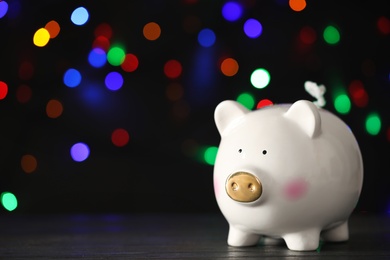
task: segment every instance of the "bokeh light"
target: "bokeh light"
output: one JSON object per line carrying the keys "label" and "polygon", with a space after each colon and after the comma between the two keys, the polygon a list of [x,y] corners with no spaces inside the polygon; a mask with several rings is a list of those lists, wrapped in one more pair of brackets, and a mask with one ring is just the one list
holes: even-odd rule
{"label": "bokeh light", "polygon": [[215,163],[216,158],[218,151],[218,147],[212,146],[210,146],[205,149],[203,157],[205,162],[210,165],[214,165]]}
{"label": "bokeh light", "polygon": [[182,71],[182,67],[181,63],[177,60],[173,59],[169,60],[164,64],[164,74],[169,78],[173,79],[177,78],[181,75]]}
{"label": "bokeh light", "polygon": [[250,81],[252,85],[256,88],[261,89],[267,87],[270,82],[270,78],[271,80],[270,74],[266,69],[262,68],[257,68],[259,69],[254,70],[251,75],[250,77]]}
{"label": "bokeh light", "polygon": [[12,211],[16,209],[18,205],[18,201],[16,197],[13,193],[9,192],[3,192],[0,197],[1,201],[1,202],[4,208],[9,211]]}
{"label": "bokeh light", "polygon": [[[194,129],[187,122],[195,122],[221,98],[233,98],[249,109],[267,109],[276,102],[275,96],[291,98],[304,88],[290,86],[287,82],[307,77],[328,82],[327,89],[332,90],[335,81],[348,83],[328,103],[338,113],[344,115],[349,124],[378,144],[390,141],[386,96],[390,79],[386,49],[390,32],[390,18],[379,5],[372,5],[366,10],[359,4],[353,6],[353,16],[346,15],[351,10],[327,3],[303,0],[276,0],[271,3],[249,0],[227,0],[211,5],[211,1],[185,0],[174,3],[149,3],[127,2],[125,11],[112,4],[95,4],[91,2],[87,6],[62,4],[58,6],[61,10],[51,10],[52,4],[35,2],[32,9],[22,0],[0,0],[0,22],[4,27],[1,34],[3,42],[3,71],[0,78],[0,102],[2,106],[4,151],[9,151],[9,146],[16,142],[14,149],[22,148],[22,152],[10,153],[10,162],[3,158],[5,163],[16,162],[16,170],[24,173],[20,180],[39,178],[31,183],[50,186],[50,182],[39,182],[54,165],[71,161],[70,167],[87,167],[100,163],[99,158],[120,160],[119,152],[136,153],[143,144],[137,142],[152,141],[157,137],[149,138],[150,115],[165,123],[159,148],[164,148],[176,133]],[[214,164],[217,147],[208,147],[197,154],[201,163]],[[16,187],[17,183],[11,172],[4,172],[3,187]],[[92,160],[86,165],[72,162],[88,159]],[[132,148],[129,133],[138,140]],[[202,137],[202,133],[192,131],[194,139]],[[21,204],[25,197],[16,193]],[[103,155],[115,148],[115,154]],[[31,194],[27,202],[33,201],[35,194]],[[206,142],[212,142],[213,136],[208,136]],[[375,163],[367,162],[368,170]],[[278,66],[289,73],[277,71]],[[157,111],[156,118],[148,112]],[[368,109],[379,109],[374,114]],[[72,172],[60,167],[59,171]],[[105,179],[97,175],[96,181]],[[109,150],[103,149],[108,142]],[[65,160],[60,156],[65,151]],[[24,34],[28,36],[24,45]],[[89,144],[76,143],[81,140]],[[370,156],[377,160],[381,156]],[[125,126],[131,126],[133,133]],[[13,166],[5,165],[4,170]],[[78,181],[88,181],[84,177]],[[115,147],[127,147],[122,150]]]}
{"label": "bokeh light", "polygon": [[31,61],[27,60],[21,62],[19,67],[18,74],[19,78],[25,81],[27,81],[31,79],[34,73],[34,67]]}
{"label": "bokeh light", "polygon": [[109,39],[104,36],[99,36],[94,39],[92,46],[93,49],[98,48],[99,48],[105,51],[106,52],[108,51],[110,47],[110,43]]}
{"label": "bokeh light", "polygon": [[102,67],[106,64],[107,58],[106,52],[103,49],[99,48],[93,48],[90,52],[88,56],[88,60],[91,66],[98,68]]}
{"label": "bokeh light", "polygon": [[289,0],[289,4],[290,8],[294,11],[299,12],[305,9],[306,7],[306,1],[304,0]]}
{"label": "bokeh light", "polygon": [[34,155],[29,154],[25,154],[27,155],[23,155],[21,159],[21,166],[22,170],[26,173],[30,173],[34,172],[37,168],[37,160]]}
{"label": "bokeh light", "polygon": [[16,98],[18,102],[22,103],[26,103],[31,100],[32,95],[32,91],[30,86],[23,84],[19,86],[18,86],[16,90]]}
{"label": "bokeh light", "polygon": [[331,25],[330,25],[326,27],[323,33],[323,37],[326,43],[331,44],[329,45],[334,45],[338,43],[339,43],[340,39],[340,34],[339,30],[335,27]]}
{"label": "bokeh light", "polygon": [[227,1],[222,7],[222,15],[225,20],[232,22],[239,20],[241,18],[243,10],[241,4],[237,2],[233,1]]}
{"label": "bokeh light", "polygon": [[111,108],[107,106],[106,105],[110,103],[108,103],[104,102],[108,99],[104,98],[106,97],[105,87],[104,89],[104,84],[99,83],[94,81],[89,81],[80,88],[79,96],[80,96],[84,104],[88,105],[89,108],[93,108],[97,109],[104,108],[109,110]]}
{"label": "bokeh light", "polygon": [[222,73],[226,76],[233,76],[237,74],[239,67],[238,63],[235,59],[231,58],[227,58],[223,60],[220,67]]}
{"label": "bokeh light", "polygon": [[300,31],[299,34],[299,38],[302,43],[307,44],[309,45],[314,43],[316,41],[317,37],[316,32],[312,27],[308,26],[304,26]]}
{"label": "bokeh light", "polygon": [[184,93],[184,92],[183,88],[181,84],[176,82],[171,82],[167,87],[166,91],[166,95],[169,100],[173,101],[177,101],[181,99],[183,97]]}
{"label": "bokeh light", "polygon": [[355,80],[351,82],[348,87],[348,91],[354,105],[355,105],[362,108],[368,105],[368,95],[364,88],[363,83],[359,80]]}
{"label": "bokeh light", "polygon": [[389,141],[390,143],[390,125],[387,129],[386,134],[388,143]]}
{"label": "bokeh light", "polygon": [[43,28],[39,28],[35,33],[33,37],[33,43],[38,47],[43,47],[47,45],[50,39],[50,35],[47,29]]}
{"label": "bokeh light", "polygon": [[124,60],[121,65],[120,65],[123,70],[127,72],[131,72],[135,71],[138,67],[139,65],[139,61],[136,55],[129,53],[127,55],[126,53]]}
{"label": "bokeh light", "polygon": [[143,34],[145,38],[151,41],[157,40],[160,37],[161,33],[161,29],[159,25],[157,23],[153,22],[148,22],[143,28]]}
{"label": "bokeh light", "polygon": [[336,96],[334,102],[334,107],[338,113],[343,114],[347,114],[350,112],[351,106],[351,102],[347,94],[340,94]]}
{"label": "bokeh light", "polygon": [[122,128],[118,128],[114,130],[111,135],[111,140],[114,145],[118,147],[122,147],[128,144],[130,137],[128,131]]}
{"label": "bokeh light", "polygon": [[71,148],[70,153],[73,160],[77,162],[81,162],[85,160],[89,157],[90,151],[89,146],[86,144],[82,142],[81,142],[74,144]]}
{"label": "bokeh light", "polygon": [[60,27],[57,21],[53,20],[51,21],[50,21],[45,25],[45,29],[49,32],[50,38],[52,39],[58,36],[58,35],[60,31]]}
{"label": "bokeh light", "polygon": [[65,73],[63,79],[64,83],[66,86],[71,88],[76,87],[81,83],[82,77],[79,71],[73,68],[69,68]]}
{"label": "bokeh light", "polygon": [[49,100],[46,106],[46,113],[49,118],[57,118],[62,115],[63,111],[63,106],[61,102],[59,100],[55,99],[50,99],[52,100]]}
{"label": "bokeh light", "polygon": [[89,14],[86,8],[84,7],[78,7],[72,12],[71,16],[71,20],[74,24],[79,26],[83,25],[87,22],[89,18]]}
{"label": "bokeh light", "polygon": [[365,121],[365,127],[367,132],[371,135],[376,135],[380,132],[381,128],[381,120],[378,114],[376,113],[370,113],[367,117]]}
{"label": "bokeh light", "polygon": [[8,3],[5,1],[0,1],[0,19],[4,17],[7,13],[8,9]]}
{"label": "bokeh light", "polygon": [[[11,0],[13,1],[8,1],[8,9],[7,14],[6,14],[8,18],[12,19],[19,18],[21,14],[22,5],[21,2],[20,4],[21,0]],[[0,2],[4,2],[5,1],[0,1]]]}
{"label": "bokeh light", "polygon": [[206,29],[202,29],[198,34],[198,40],[199,44],[203,47],[210,47],[214,45],[216,40],[216,36],[213,30],[212,30],[208,28],[204,28]]}
{"label": "bokeh light", "polygon": [[118,46],[114,46],[110,48],[107,54],[107,59],[109,63],[113,66],[120,66],[124,60],[126,55],[125,51],[122,47]]}
{"label": "bokeh light", "polygon": [[0,82],[0,100],[4,99],[7,95],[8,91],[8,86],[5,82],[1,81]]}
{"label": "bokeh light", "polygon": [[244,24],[243,29],[245,34],[250,38],[256,38],[260,36],[262,34],[263,28],[261,24],[258,20],[251,18],[252,19],[248,19]]}
{"label": "bokeh light", "polygon": [[120,89],[123,85],[124,80],[122,76],[119,72],[114,71],[109,73],[108,73],[105,78],[105,84],[107,88],[108,89],[112,91],[116,91]]}
{"label": "bokeh light", "polygon": [[256,109],[258,109],[268,106],[273,105],[273,102],[271,100],[267,99],[263,99],[259,101],[256,106]]}
{"label": "bokeh light", "polygon": [[253,95],[249,93],[245,92],[239,95],[236,100],[238,102],[247,108],[247,109],[252,110],[254,108],[255,100]]}
{"label": "bokeh light", "polygon": [[108,23],[101,23],[95,28],[94,33],[95,37],[98,38],[101,36],[102,36],[107,39],[111,39],[113,33],[112,28]]}
{"label": "bokeh light", "polygon": [[380,16],[377,21],[377,27],[380,33],[384,35],[386,35],[390,34],[390,19],[384,16]]}

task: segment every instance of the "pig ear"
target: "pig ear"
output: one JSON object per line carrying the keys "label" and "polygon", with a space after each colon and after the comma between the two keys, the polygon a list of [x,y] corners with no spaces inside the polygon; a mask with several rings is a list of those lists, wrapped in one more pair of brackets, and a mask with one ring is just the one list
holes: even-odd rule
{"label": "pig ear", "polygon": [[245,107],[239,103],[235,101],[231,100],[225,100],[218,104],[218,105],[215,110],[214,117],[215,122],[218,130],[221,135],[228,127],[232,125],[232,122],[241,117],[250,111]]}
{"label": "pig ear", "polygon": [[312,102],[305,100],[299,100],[292,104],[291,106],[285,114],[284,113],[285,117],[291,120],[297,124],[310,138],[313,138],[320,134],[319,133],[321,128],[321,118],[317,107]]}

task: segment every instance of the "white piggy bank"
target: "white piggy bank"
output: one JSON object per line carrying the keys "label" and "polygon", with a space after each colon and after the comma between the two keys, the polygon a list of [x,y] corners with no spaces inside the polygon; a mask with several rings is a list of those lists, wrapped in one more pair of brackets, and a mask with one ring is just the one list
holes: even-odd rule
{"label": "white piggy bank", "polygon": [[301,251],[306,250],[317,250],[321,238],[325,241],[345,241],[349,239],[348,220],[358,201],[363,183],[363,163],[358,143],[347,125],[331,112],[318,108],[311,101],[301,100],[291,104],[273,105],[251,111],[235,101],[226,100],[220,103],[215,109],[215,122],[221,138],[214,168],[214,187],[216,200],[221,211],[229,224],[228,244],[232,246],[255,246],[263,236],[269,241],[273,239],[283,239],[289,249]]}

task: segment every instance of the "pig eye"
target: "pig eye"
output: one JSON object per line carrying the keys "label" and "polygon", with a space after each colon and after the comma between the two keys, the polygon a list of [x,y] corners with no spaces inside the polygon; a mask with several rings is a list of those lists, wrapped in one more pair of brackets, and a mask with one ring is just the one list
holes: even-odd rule
{"label": "pig eye", "polygon": [[267,150],[263,150],[262,153],[264,155],[268,154],[267,153]]}
{"label": "pig eye", "polygon": [[241,153],[242,153],[242,149],[239,149],[238,152]]}

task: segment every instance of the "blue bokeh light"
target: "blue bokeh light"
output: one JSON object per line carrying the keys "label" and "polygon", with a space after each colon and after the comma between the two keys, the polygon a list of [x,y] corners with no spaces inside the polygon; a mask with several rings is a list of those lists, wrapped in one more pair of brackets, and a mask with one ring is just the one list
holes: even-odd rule
{"label": "blue bokeh light", "polygon": [[[21,4],[19,0],[8,1],[8,12],[6,14],[8,19],[9,18],[14,19],[19,17],[22,9]],[[5,1],[0,1],[0,2],[4,2]]]}
{"label": "blue bokeh light", "polygon": [[222,16],[223,16],[225,20],[233,22],[234,21],[236,21],[241,18],[242,14],[242,7],[239,3],[231,1],[225,3],[222,8]]}
{"label": "blue bokeh light", "polygon": [[106,87],[110,90],[115,91],[119,90],[122,86],[124,81],[122,76],[120,73],[113,71],[115,72],[112,72],[108,73],[105,79],[105,83]]}
{"label": "blue bokeh light", "polygon": [[217,95],[217,90],[216,86],[218,86],[217,79],[217,68],[215,65],[215,60],[217,56],[215,48],[202,48],[200,45],[195,51],[191,60],[191,64],[188,69],[191,72],[187,74],[186,79],[185,83],[187,88],[186,94],[188,99],[192,106],[202,106],[206,105],[210,102],[213,102],[213,100]]}
{"label": "blue bokeh light", "polygon": [[106,63],[107,60],[105,51],[100,48],[95,48],[90,51],[88,58],[89,63],[94,67],[97,68],[103,67]]}
{"label": "blue bokeh light", "polygon": [[72,12],[71,17],[71,21],[76,25],[83,25],[87,22],[89,18],[89,14],[87,10],[83,7],[78,7]]}
{"label": "blue bokeh light", "polygon": [[244,28],[243,28],[246,35],[250,38],[256,38],[260,36],[262,34],[263,28],[261,24],[258,20],[254,19],[248,19],[244,24]]}
{"label": "blue bokeh light", "polygon": [[71,88],[76,87],[80,84],[82,78],[80,73],[78,70],[71,68],[65,72],[63,79],[63,81],[66,86]]}
{"label": "blue bokeh light", "polygon": [[210,47],[214,44],[216,40],[216,36],[214,32],[210,29],[206,28],[200,31],[198,35],[198,41],[201,46],[206,47]]}
{"label": "blue bokeh light", "polygon": [[105,97],[106,93],[104,90],[104,88],[101,83],[97,82],[85,82],[87,83],[83,83],[83,86],[84,87],[80,88],[79,96],[82,100],[83,104],[96,110],[99,107],[106,107],[104,101],[105,103]]}
{"label": "blue bokeh light", "polygon": [[89,146],[84,143],[80,142],[75,144],[71,147],[70,153],[73,160],[77,162],[81,162],[85,160],[89,157],[90,151]]}
{"label": "blue bokeh light", "polygon": [[6,14],[8,10],[8,3],[5,1],[0,1],[0,18],[4,17]]}

